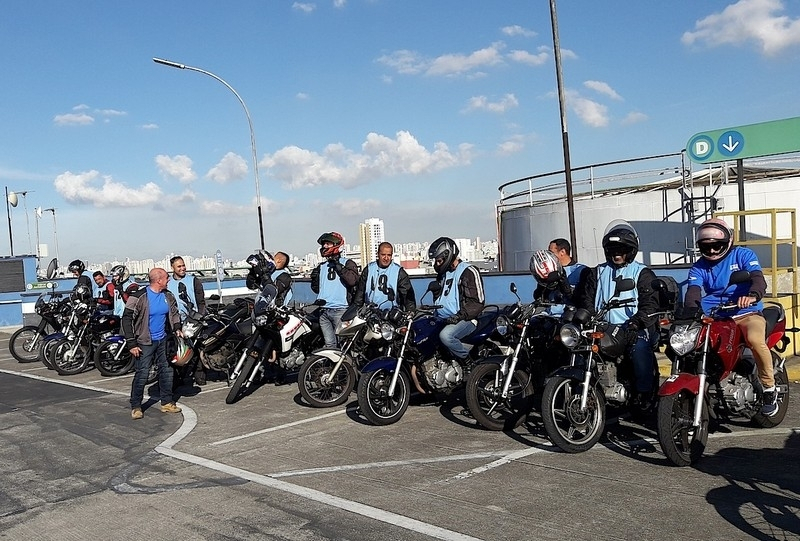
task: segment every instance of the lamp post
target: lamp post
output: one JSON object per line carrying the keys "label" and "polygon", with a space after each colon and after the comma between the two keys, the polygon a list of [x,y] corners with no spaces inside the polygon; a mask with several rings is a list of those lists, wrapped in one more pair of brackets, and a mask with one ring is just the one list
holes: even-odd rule
{"label": "lamp post", "polygon": [[[10,247],[10,254],[12,258],[14,256],[13,243],[12,227],[10,210],[10,206],[17,206],[17,201],[16,194],[13,192],[9,193],[7,186],[5,188],[5,196],[7,209],[8,227]],[[13,203],[12,200],[12,195],[13,197]]]}
{"label": "lamp post", "polygon": [[184,69],[198,72],[210,76],[224,85],[234,94],[244,109],[248,122],[250,133],[253,166],[255,182],[261,249],[265,249],[264,233],[260,192],[260,184],[258,170],[257,155],[255,137],[251,118],[247,106],[241,97],[232,86],[220,77],[208,71],[198,68],[159,58],[153,58],[153,62],[178,69]]}
{"label": "lamp post", "polygon": [[56,261],[60,261],[59,255],[59,251],[57,238],[56,217],[56,208],[49,208],[45,209],[42,209],[41,212],[52,212],[54,225],[54,241],[56,252]]}

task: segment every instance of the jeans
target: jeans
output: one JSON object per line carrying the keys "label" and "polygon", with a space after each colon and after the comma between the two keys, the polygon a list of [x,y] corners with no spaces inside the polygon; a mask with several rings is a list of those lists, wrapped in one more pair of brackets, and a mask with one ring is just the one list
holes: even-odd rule
{"label": "jeans", "polygon": [[652,392],[657,384],[657,380],[655,376],[657,363],[655,356],[654,350],[657,345],[659,337],[657,329],[644,329],[639,331],[634,342],[629,346],[628,355],[632,362],[634,371],[636,391],[642,393]]}
{"label": "jeans", "polygon": [[325,341],[325,348],[335,348],[339,345],[335,331],[341,320],[342,316],[345,312],[347,308],[334,308],[324,309],[323,307],[319,321],[321,330]]}
{"label": "jeans", "polygon": [[476,330],[476,325],[469,320],[462,320],[455,324],[451,324],[447,325],[440,331],[439,336],[441,342],[456,358],[463,359],[468,356],[468,350],[460,340]]}
{"label": "jeans", "polygon": [[172,393],[173,377],[173,369],[167,360],[166,353],[166,338],[155,341],[150,345],[142,345],[139,357],[135,359],[134,364],[135,372],[132,384],[130,400],[131,409],[141,408],[149,370],[153,363],[157,363],[161,404],[163,405],[174,402]]}

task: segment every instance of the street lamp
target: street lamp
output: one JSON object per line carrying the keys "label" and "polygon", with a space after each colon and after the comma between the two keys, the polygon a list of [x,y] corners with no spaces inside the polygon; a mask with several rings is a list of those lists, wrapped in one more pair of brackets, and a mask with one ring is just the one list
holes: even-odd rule
{"label": "street lamp", "polygon": [[253,127],[250,115],[247,106],[241,97],[232,86],[220,77],[208,71],[198,68],[159,58],[153,58],[153,62],[178,69],[184,69],[198,72],[209,76],[215,79],[227,87],[237,98],[245,111],[249,127],[250,133],[253,167],[254,172],[258,215],[261,249],[265,249],[263,222],[260,192],[260,184],[258,170],[256,145]]}
{"label": "street lamp", "polygon": [[9,193],[7,186],[5,188],[5,194],[7,210],[8,226],[9,237],[10,247],[10,254],[12,258],[14,256],[13,245],[12,224],[11,220],[10,207],[11,206],[17,207],[18,201],[16,195],[13,191]]}
{"label": "street lamp", "polygon": [[43,209],[39,208],[36,215],[41,216],[41,212],[52,212],[54,225],[54,241],[56,252],[56,261],[60,261],[59,255],[59,251],[57,238],[56,219],[56,208],[51,208]]}

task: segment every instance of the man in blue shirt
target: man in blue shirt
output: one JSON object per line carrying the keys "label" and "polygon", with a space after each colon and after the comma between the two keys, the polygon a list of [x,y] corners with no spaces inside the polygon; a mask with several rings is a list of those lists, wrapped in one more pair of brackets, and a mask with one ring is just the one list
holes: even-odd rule
{"label": "man in blue shirt", "polygon": [[[722,303],[737,304],[739,308],[726,313],[734,318],[755,358],[759,377],[763,390],[761,414],[768,416],[774,415],[778,410],[778,396],[775,385],[772,356],[766,343],[766,321],[761,312],[763,305],[761,301],[766,292],[766,282],[757,256],[751,249],[741,246],[734,246],[730,229],[723,220],[715,218],[704,221],[697,230],[696,244],[702,256],[690,269],[684,305],[689,311],[699,306],[705,314],[712,307]],[[750,281],[728,288],[729,280],[732,273],[739,270],[750,271]],[[707,294],[701,301],[701,288]]]}

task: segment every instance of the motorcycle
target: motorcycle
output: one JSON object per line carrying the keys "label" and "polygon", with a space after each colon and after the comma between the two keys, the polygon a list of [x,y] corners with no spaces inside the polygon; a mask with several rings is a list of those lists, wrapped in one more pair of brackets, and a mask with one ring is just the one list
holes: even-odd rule
{"label": "motorcycle", "polygon": [[379,356],[388,354],[388,350],[395,335],[393,323],[401,312],[397,309],[383,310],[373,304],[364,304],[353,317],[345,315],[336,330],[340,348],[324,348],[316,351],[303,362],[298,373],[298,385],[299,391],[304,400],[314,407],[332,407],[340,405],[347,401],[356,384],[358,371],[370,360]]}
{"label": "motorcycle", "polygon": [[[714,307],[705,315],[699,312],[692,320],[676,320],[670,328],[668,355],[672,362],[671,374],[659,389],[658,417],[657,428],[659,442],[666,457],[674,465],[687,466],[701,458],[706,446],[711,420],[721,422],[736,417],[748,419],[758,427],[771,428],[782,423],[788,409],[790,389],[784,359],[778,354],[784,352],[788,343],[785,315],[782,305],[770,303],[764,307],[763,314],[767,322],[766,342],[772,353],[776,391],[778,395],[778,411],[771,417],[760,413],[763,389],[757,374],[756,364],[752,352],[746,346],[742,332],[733,319],[725,314],[726,310],[738,308],[736,299],[732,298]],[[750,275],[745,269],[731,274],[728,287],[750,281]]]}
{"label": "motorcycle", "polygon": [[94,366],[95,352],[105,339],[114,335],[118,335],[120,327],[120,318],[109,311],[97,311],[93,302],[79,302],[74,308],[74,313],[81,323],[74,338],[65,338],[58,341],[54,347],[52,354],[53,365],[60,375],[75,375],[87,369],[90,365]]}
{"label": "motorcycle", "polygon": [[[635,299],[620,300],[618,296],[637,287],[633,279],[622,279],[617,281],[614,296],[594,315],[582,308],[565,311],[559,333],[560,341],[571,352],[569,365],[558,369],[548,378],[543,391],[541,414],[547,435],[556,446],[568,453],[586,452],[600,440],[605,428],[607,415],[606,405],[625,409],[631,405],[634,386],[633,364],[624,358],[627,342],[623,326],[608,323],[602,320],[609,310],[630,305]],[[658,386],[658,367],[654,361],[653,372],[653,390]]]}
{"label": "motorcycle", "polygon": [[[497,344],[496,321],[501,312],[498,307],[490,307],[478,317],[476,329],[460,341],[472,347],[464,363],[455,360],[439,340],[439,333],[447,325],[446,321],[435,316],[434,312],[442,306],[422,306],[413,311],[409,311],[397,318],[396,332],[402,336],[397,356],[384,356],[372,360],[363,369],[359,380],[357,394],[361,413],[374,425],[388,425],[399,421],[407,410],[410,400],[412,380],[417,391],[422,394],[451,393],[464,384],[474,363],[500,350]],[[425,294],[436,291],[440,286],[435,280],[429,286]]]}
{"label": "motorcycle", "polygon": [[[540,299],[524,306],[517,295],[517,302],[507,314],[499,316],[497,322],[497,332],[507,340],[509,345],[500,348],[505,350],[502,355],[491,356],[477,364],[468,377],[466,387],[466,401],[470,414],[483,427],[490,430],[512,430],[522,424],[534,406],[536,393],[544,386],[544,378],[564,357],[565,351],[556,340],[560,318],[545,311],[550,304]],[[518,290],[512,281],[510,291],[516,295]]]}
{"label": "motorcycle", "polygon": [[303,364],[307,355],[324,344],[323,338],[319,327],[319,317],[315,313],[320,306],[312,305],[311,309],[295,309],[276,305],[277,289],[274,285],[268,283],[261,291],[256,298],[251,316],[254,328],[252,335],[248,338],[229,377],[230,390],[226,398],[226,404],[232,404],[249,391],[253,384],[264,376],[267,363],[274,359],[281,369],[288,371],[295,370]]}
{"label": "motorcycle", "polygon": [[76,296],[73,291],[60,307],[61,315],[66,322],[62,326],[60,331],[49,334],[43,338],[38,357],[45,367],[51,370],[55,370],[54,357],[55,348],[64,340],[72,340],[77,334],[82,324],[82,319],[80,316],[83,312],[84,299]]}
{"label": "motorcycle", "polygon": [[68,299],[64,297],[62,293],[55,291],[55,284],[52,290],[41,294],[36,301],[34,311],[40,318],[38,325],[30,325],[24,326],[15,332],[9,340],[9,351],[18,362],[23,363],[35,362],[39,357],[42,344],[47,336],[61,331],[69,316],[64,309],[68,303]]}

